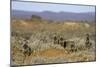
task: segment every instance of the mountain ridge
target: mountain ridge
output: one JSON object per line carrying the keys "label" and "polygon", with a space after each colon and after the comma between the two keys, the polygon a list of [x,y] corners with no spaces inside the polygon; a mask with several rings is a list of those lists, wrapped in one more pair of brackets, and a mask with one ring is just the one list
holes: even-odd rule
{"label": "mountain ridge", "polygon": [[36,15],[42,17],[44,19],[49,20],[53,20],[62,21],[69,20],[82,21],[95,21],[95,12],[86,12],[84,13],[85,12],[81,13],[65,12],[61,11],[63,12],[58,12],[46,11],[40,12],[32,11],[34,12],[30,11],[26,11],[16,10],[12,10],[11,15],[12,13],[12,18],[14,16],[15,17],[21,19],[19,18],[30,19],[32,15]]}

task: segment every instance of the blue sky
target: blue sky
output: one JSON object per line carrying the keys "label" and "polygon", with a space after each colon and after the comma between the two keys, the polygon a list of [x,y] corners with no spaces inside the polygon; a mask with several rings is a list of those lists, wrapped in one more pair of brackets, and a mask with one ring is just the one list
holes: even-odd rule
{"label": "blue sky", "polygon": [[65,4],[67,5],[63,4],[55,4],[47,3],[43,3],[29,2],[24,2],[16,1],[12,1],[12,10],[17,10],[30,11],[35,11],[39,12],[46,11],[61,12],[74,12],[78,13],[85,12],[95,12],[95,6],[90,6],[76,5],[69,5]]}

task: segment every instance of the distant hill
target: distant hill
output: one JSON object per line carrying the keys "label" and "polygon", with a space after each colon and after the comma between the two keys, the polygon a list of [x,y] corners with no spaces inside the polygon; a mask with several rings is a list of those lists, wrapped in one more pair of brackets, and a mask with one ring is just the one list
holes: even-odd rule
{"label": "distant hill", "polygon": [[11,14],[12,12],[12,16],[13,16],[20,19],[20,18],[23,19],[21,18],[25,19],[28,18],[26,19],[30,19],[32,15],[36,15],[42,17],[43,19],[52,20],[62,21],[66,20],[70,20],[75,21],[73,20],[78,21],[95,21],[95,12],[79,13],[65,12],[53,12],[49,11],[39,12],[34,12],[22,11],[16,10],[12,10]]}

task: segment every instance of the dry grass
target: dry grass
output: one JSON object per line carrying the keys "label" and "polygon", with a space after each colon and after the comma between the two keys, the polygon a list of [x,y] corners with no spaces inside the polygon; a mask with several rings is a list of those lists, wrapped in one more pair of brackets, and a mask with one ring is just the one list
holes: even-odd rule
{"label": "dry grass", "polygon": [[[95,59],[95,36],[92,35],[95,35],[95,25],[94,23],[90,23],[68,22],[67,21],[62,23],[53,22],[53,20],[51,24],[49,21],[44,20],[40,22],[41,21],[32,21],[20,20],[12,19],[13,22],[11,24],[13,33],[17,33],[17,35],[12,35],[11,38],[11,47],[12,63],[14,65],[18,65],[37,64],[54,63],[60,63],[69,62],[86,61],[94,61]],[[53,36],[55,36],[55,35],[64,37],[65,40],[71,40],[75,42],[75,49],[77,49],[77,51],[75,52],[70,52],[71,48],[67,47],[64,49],[61,45],[55,44],[53,42]],[[30,56],[24,56],[23,52],[23,48],[22,47],[21,42],[23,42],[23,38],[27,36],[28,38],[29,36],[29,41],[27,45],[31,48],[33,52],[32,53]],[[86,33],[90,33],[91,34],[90,41],[92,44],[91,48],[89,49],[88,50],[85,46],[85,35]]]}

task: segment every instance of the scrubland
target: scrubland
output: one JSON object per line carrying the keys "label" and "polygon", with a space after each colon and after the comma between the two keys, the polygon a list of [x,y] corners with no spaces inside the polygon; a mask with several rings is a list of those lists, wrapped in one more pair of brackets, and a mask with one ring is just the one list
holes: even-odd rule
{"label": "scrubland", "polygon": [[[58,21],[40,20],[33,20],[17,19],[13,18],[11,24],[11,61],[12,65],[21,65],[38,64],[55,63],[63,63],[76,62],[91,61],[95,61],[96,59],[95,52],[96,52],[95,48],[96,43],[95,38],[96,40],[95,26],[95,22],[91,22],[73,21]],[[73,48],[70,47],[70,44],[66,44],[68,45],[64,48],[62,45],[58,44],[54,44],[54,40],[53,38],[54,36],[58,37],[62,37],[65,41],[73,41],[74,43],[74,48]],[[30,55],[25,55],[23,54],[23,50],[22,43],[23,43],[25,38],[26,38],[28,42],[27,44],[31,49],[32,51]],[[89,42],[91,42],[91,46],[87,47],[86,46],[85,41],[86,43],[86,36],[87,32],[89,35]],[[73,49],[74,49],[76,50],[74,51]]]}

